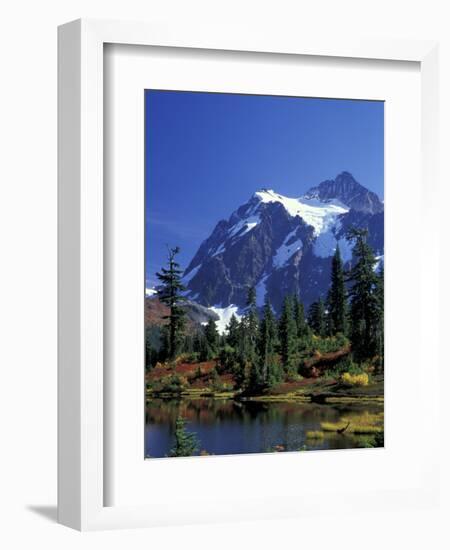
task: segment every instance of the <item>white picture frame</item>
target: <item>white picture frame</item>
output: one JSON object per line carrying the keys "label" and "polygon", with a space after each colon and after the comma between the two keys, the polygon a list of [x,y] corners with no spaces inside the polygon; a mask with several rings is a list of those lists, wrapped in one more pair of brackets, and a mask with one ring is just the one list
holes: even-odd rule
{"label": "white picture frame", "polygon": [[[189,498],[184,498],[185,514],[180,507],[171,510],[143,505],[105,506],[104,445],[104,352],[103,348],[104,326],[104,163],[103,146],[104,44],[118,44],[285,54],[393,61],[408,61],[420,63],[422,97],[421,102],[421,193],[428,199],[421,223],[431,220],[436,203],[438,152],[438,46],[434,41],[358,40],[332,37],[320,38],[286,36],[281,32],[270,35],[254,32],[235,32],[231,38],[226,28],[204,28],[199,24],[194,28],[168,28],[152,23],[79,20],[60,27],[58,36],[59,136],[58,148],[59,212],[59,261],[58,444],[58,516],[60,523],[81,530],[138,527],[220,520],[251,519],[273,517],[274,509],[261,498],[251,502],[241,502],[238,493],[233,502],[217,499],[217,506],[203,514],[185,505]],[[439,482],[436,457],[421,473],[421,481],[418,486],[390,492],[388,506],[427,505],[436,501]],[[421,315],[437,319],[438,305],[437,265],[439,252],[437,239],[431,239],[435,246],[430,246],[420,261],[422,284],[432,289],[420,303]],[[276,506],[278,516],[309,514],[312,507],[319,511],[342,505],[357,509],[360,502],[352,502],[352,494],[327,494],[327,504],[319,497],[303,502],[299,493],[297,503],[289,500]],[[430,418],[437,418],[437,386],[432,386],[438,375],[437,341],[429,347],[429,384],[420,391],[428,391],[427,404],[431,403]],[[386,497],[386,493],[365,495],[375,510]]]}

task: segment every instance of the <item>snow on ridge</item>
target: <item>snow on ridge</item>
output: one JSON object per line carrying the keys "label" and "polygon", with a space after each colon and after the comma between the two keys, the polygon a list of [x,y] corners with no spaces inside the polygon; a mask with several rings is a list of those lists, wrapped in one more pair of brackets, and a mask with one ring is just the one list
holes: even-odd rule
{"label": "snow on ridge", "polygon": [[200,269],[202,265],[202,264],[197,265],[197,266],[190,270],[188,274],[183,276],[182,279],[183,284],[186,285],[193,279]]}
{"label": "snow on ridge", "polygon": [[333,199],[329,201],[322,201],[316,198],[308,198],[304,197],[298,198],[289,198],[274,192],[273,190],[262,190],[255,193],[255,196],[263,203],[280,202],[291,217],[299,216],[309,225],[313,227],[315,235],[318,235],[329,228],[340,214],[346,213],[351,209],[337,199]]}
{"label": "snow on ridge", "polygon": [[256,304],[258,307],[262,307],[264,305],[267,291],[266,287],[266,283],[268,276],[270,275],[266,274],[261,277],[261,278],[255,287],[256,299]]}
{"label": "snow on ridge", "polygon": [[[338,216],[348,212],[349,208],[337,199],[322,201],[316,198],[290,198],[279,194],[272,190],[265,189],[257,192],[253,196],[259,200],[255,202],[251,202],[245,213],[245,217],[241,218],[235,212],[230,219],[236,222],[228,229],[227,236],[216,248],[210,251],[213,257],[224,252],[227,240],[243,236],[251,231],[261,223],[261,218],[258,209],[261,203],[279,202],[291,217],[299,216],[307,224],[313,227],[316,237],[327,231],[338,222]],[[274,265],[281,266],[280,262],[285,263],[290,256],[283,259],[295,245],[296,249],[290,255],[301,248],[303,244],[300,239],[286,248],[279,249],[279,254],[274,260]],[[194,269],[183,279],[186,284],[195,276]]]}
{"label": "snow on ridge", "polygon": [[340,230],[342,226],[340,218],[335,218],[321,234],[317,236],[317,237],[313,244],[313,252],[315,256],[325,258],[333,256],[336,250],[337,246],[339,246],[341,257],[344,264],[352,259],[353,243],[344,236],[338,239],[336,235]]}
{"label": "snow on ridge", "polygon": [[228,325],[233,314],[234,314],[238,321],[241,319],[242,315],[238,315],[239,307],[233,304],[231,304],[225,308],[217,306],[208,307],[208,309],[218,315],[219,320],[215,321],[217,330],[221,335],[225,334]]}
{"label": "snow on ridge", "polygon": [[216,256],[224,252],[225,250],[224,243],[221,243],[220,245],[215,251],[212,255],[212,257]]}
{"label": "snow on ridge", "polygon": [[[250,231],[259,224],[261,220],[259,215],[250,215],[248,217],[238,221],[235,225],[230,228],[229,233],[229,237],[233,237],[237,235],[242,236]],[[241,230],[244,229],[244,231]]]}
{"label": "snow on ridge", "polygon": [[148,297],[156,295],[157,293],[156,289],[152,288],[147,288],[146,287],[145,292],[146,297]]}
{"label": "snow on ridge", "polygon": [[287,244],[291,241],[295,234],[298,229],[294,229],[293,231],[288,234],[284,240],[282,245],[278,248],[275,254],[272,259],[273,265],[276,268],[282,267],[296,252],[302,249],[303,243],[301,239],[297,239],[291,243]]}
{"label": "snow on ridge", "polygon": [[340,253],[342,261],[344,264],[348,262],[352,259],[353,251],[353,247],[354,245],[351,240],[350,240],[345,237],[341,237],[337,242],[339,246]]}
{"label": "snow on ridge", "polygon": [[326,258],[333,255],[335,252],[337,244],[337,241],[335,236],[331,230],[328,230],[319,235],[315,241],[313,245],[313,252],[316,257]]}
{"label": "snow on ridge", "polygon": [[338,245],[340,252],[342,261],[344,264],[351,260],[352,257],[353,245],[351,241],[344,237],[337,239],[332,227],[330,229],[319,235],[313,245],[313,251],[315,256],[325,258],[333,256]]}

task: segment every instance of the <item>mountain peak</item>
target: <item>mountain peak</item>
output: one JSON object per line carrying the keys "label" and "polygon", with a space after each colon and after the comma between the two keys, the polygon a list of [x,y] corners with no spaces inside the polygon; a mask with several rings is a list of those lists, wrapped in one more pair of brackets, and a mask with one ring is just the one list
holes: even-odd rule
{"label": "mountain peak", "polygon": [[305,197],[297,198],[292,198],[281,195],[272,190],[262,190],[255,193],[250,202],[251,208],[245,210],[245,214],[255,214],[259,209],[261,204],[277,203],[282,206],[289,216],[302,218],[305,223],[313,227],[316,234],[320,233],[326,225],[328,225],[331,219],[341,214],[348,212],[349,208],[339,200],[331,200],[323,201],[315,197],[309,198]]}
{"label": "mountain peak", "polygon": [[331,260],[338,245],[344,264],[352,259],[353,244],[346,237],[349,227],[366,227],[369,231],[369,243],[380,257],[383,253],[383,205],[376,195],[358,183],[349,172],[342,172],[333,180],[328,180],[313,188],[303,197],[288,197],[268,188],[259,189],[226,220],[220,221],[207,239],[203,241],[186,270],[183,281],[187,289],[187,297],[205,306],[218,308],[245,307],[249,285],[255,286],[258,307],[263,305],[267,295],[276,311],[280,311],[285,293],[301,295],[306,306],[328,291]]}
{"label": "mountain peak", "polygon": [[277,193],[272,189],[265,188],[261,188],[253,194],[252,198],[256,199],[260,202],[271,202],[275,200],[279,200],[283,197]]}
{"label": "mountain peak", "polygon": [[314,198],[324,201],[333,199],[337,199],[355,211],[364,212],[373,214],[381,212],[384,210],[383,204],[375,193],[367,189],[356,180],[351,173],[347,171],[343,171],[333,180],[326,180],[322,182],[317,186],[312,188],[306,193],[305,198],[309,199]]}

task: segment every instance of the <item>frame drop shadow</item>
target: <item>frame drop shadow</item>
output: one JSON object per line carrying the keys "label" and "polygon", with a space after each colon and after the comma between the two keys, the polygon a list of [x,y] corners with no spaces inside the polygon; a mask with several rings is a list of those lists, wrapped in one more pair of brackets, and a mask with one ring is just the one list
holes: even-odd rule
{"label": "frame drop shadow", "polygon": [[30,505],[26,507],[30,511],[44,518],[53,523],[57,522],[57,506],[41,505]]}

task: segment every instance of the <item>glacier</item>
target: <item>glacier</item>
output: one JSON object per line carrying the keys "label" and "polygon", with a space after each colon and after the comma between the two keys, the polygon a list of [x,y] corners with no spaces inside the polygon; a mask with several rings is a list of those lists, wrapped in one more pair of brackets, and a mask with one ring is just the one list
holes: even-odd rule
{"label": "glacier", "polygon": [[211,311],[216,314],[219,318],[219,320],[215,321],[217,330],[221,336],[226,333],[226,329],[232,317],[234,314],[238,321],[243,317],[239,312],[240,310],[238,306],[232,304],[226,307],[214,306],[207,308]]}

